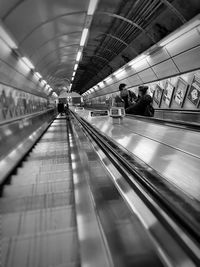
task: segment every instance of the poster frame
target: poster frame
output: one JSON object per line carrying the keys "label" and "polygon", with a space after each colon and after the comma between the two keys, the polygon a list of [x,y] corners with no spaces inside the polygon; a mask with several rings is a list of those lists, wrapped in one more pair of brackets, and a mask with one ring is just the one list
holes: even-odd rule
{"label": "poster frame", "polygon": [[[155,91],[154,89],[153,99],[158,106],[159,107],[160,107],[162,100],[164,90],[163,89],[160,85],[156,84]],[[156,98],[155,94],[156,96],[156,91],[159,90],[161,92],[160,97],[160,99]]]}
{"label": "poster frame", "polygon": [[[169,108],[171,105],[174,93],[175,86],[170,82],[168,81],[166,81],[165,88],[163,94],[163,100],[166,106],[167,105]],[[167,86],[171,86],[169,88],[171,87],[172,91],[171,89],[171,94],[169,97],[168,94],[165,93],[168,92],[167,88],[169,87]],[[170,102],[165,101],[167,100]]]}
{"label": "poster frame", "polygon": [[200,99],[200,90],[198,90],[199,94],[198,92],[198,98],[196,102],[196,103],[190,98],[192,97],[188,97],[191,95],[192,89],[193,84],[195,80],[199,80],[199,84],[200,82],[200,78],[196,75],[194,75],[191,83],[188,90],[187,99],[196,107],[200,106],[199,105]]}
{"label": "poster frame", "polygon": [[[179,76],[177,83],[174,93],[174,102],[182,108],[185,102],[185,101],[187,94],[189,86],[187,82],[180,77]],[[179,85],[180,83],[184,84],[184,90],[182,100],[182,101],[180,104],[176,99],[177,94],[179,87],[180,89]]]}

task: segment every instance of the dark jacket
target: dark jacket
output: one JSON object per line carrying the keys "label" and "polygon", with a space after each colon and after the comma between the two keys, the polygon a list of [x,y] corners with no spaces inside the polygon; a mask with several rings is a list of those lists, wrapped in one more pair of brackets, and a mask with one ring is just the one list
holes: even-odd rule
{"label": "dark jacket", "polygon": [[64,103],[58,103],[58,106],[57,107],[58,113],[63,113],[64,111]]}
{"label": "dark jacket", "polygon": [[145,95],[141,97],[140,97],[136,103],[131,105],[127,108],[126,109],[126,113],[129,114],[139,115],[146,116],[146,113],[145,112],[148,105],[151,105],[152,101],[152,97],[149,95]]}
{"label": "dark jacket", "polygon": [[117,103],[121,103],[119,102],[123,103],[123,105],[125,109],[129,107],[132,101],[136,99],[137,98],[134,92],[127,90],[122,91],[120,92],[120,96],[116,96],[115,102]]}

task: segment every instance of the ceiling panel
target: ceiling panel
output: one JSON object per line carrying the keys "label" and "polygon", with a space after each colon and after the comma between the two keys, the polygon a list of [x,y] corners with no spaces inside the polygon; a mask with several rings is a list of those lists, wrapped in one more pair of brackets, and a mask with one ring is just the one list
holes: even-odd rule
{"label": "ceiling panel", "polygon": [[[146,0],[99,0],[96,10],[93,16],[88,16],[87,13],[90,0],[0,0],[0,16],[3,23],[14,37],[18,44],[19,49],[19,54],[27,56],[33,63],[36,68],[35,71],[39,71],[49,83],[58,79],[71,79],[77,53],[80,47],[80,41],[83,28],[85,27],[89,28],[89,35],[86,43],[83,49],[82,57],[77,69],[75,78],[72,86],[72,90],[83,93],[118,69],[132,59],[147,49],[188,20],[197,14],[200,9],[200,1],[191,0],[187,8],[180,4],[181,0],[168,0],[168,6],[165,1],[157,0],[152,1]],[[59,90],[54,86],[52,89]]]}

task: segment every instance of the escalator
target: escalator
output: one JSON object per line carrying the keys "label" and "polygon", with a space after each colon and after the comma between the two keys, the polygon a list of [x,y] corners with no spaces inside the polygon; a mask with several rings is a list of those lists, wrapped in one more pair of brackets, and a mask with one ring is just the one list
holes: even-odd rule
{"label": "escalator", "polygon": [[[192,267],[197,266],[198,258],[193,258],[179,243],[151,209],[145,204],[144,195],[152,204],[156,201],[138,184],[134,191],[131,184],[127,182],[127,177],[131,177],[128,168],[121,162],[114,160],[115,154],[104,145],[110,141],[102,140],[92,131],[88,125],[72,114],[68,117],[57,117],[16,170],[3,186],[3,192],[0,201],[0,209],[2,225],[2,266],[9,267],[17,266],[24,267],[43,267],[85,266],[98,267],[105,266],[128,267],[134,266],[138,267],[145,266],[163,267],[182,266]],[[166,212],[160,210],[159,203],[154,204],[161,214]],[[141,194],[136,191],[141,190]]]}
{"label": "escalator", "polygon": [[79,250],[79,246],[77,234],[76,219],[74,205],[74,198],[70,152],[69,145],[66,136],[66,124],[65,120],[55,120],[41,139],[36,145],[23,163],[21,167],[17,169],[17,174],[12,176],[11,183],[4,187],[3,196],[0,203],[2,217],[3,254],[3,266],[76,266],[80,266]]}

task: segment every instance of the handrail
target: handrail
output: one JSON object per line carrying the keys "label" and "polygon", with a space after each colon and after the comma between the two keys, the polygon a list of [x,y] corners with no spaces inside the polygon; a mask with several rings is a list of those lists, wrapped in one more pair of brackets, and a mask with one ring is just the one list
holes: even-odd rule
{"label": "handrail", "polygon": [[173,112],[188,113],[200,113],[200,110],[191,110],[187,109],[189,110],[179,109],[174,109],[168,108],[170,109],[162,108],[155,108],[155,111],[166,111]]}
{"label": "handrail", "polygon": [[[195,262],[199,264],[200,259],[196,249],[199,245],[200,235],[197,210],[191,204],[191,200],[184,195],[181,191],[178,191],[174,188],[154,170],[149,166],[127,151],[117,144],[110,138],[96,130],[94,126],[92,126],[84,119],[79,117],[72,112],[74,116],[81,124],[87,133],[94,139],[117,169],[123,172],[123,168],[125,168],[147,192],[161,205],[162,209],[161,211],[157,210],[142,194],[141,197],[145,202],[152,209],[167,228],[173,233]],[[181,235],[173,226],[175,225],[170,225],[170,221],[167,221],[163,214],[162,210],[169,213],[171,218],[176,222],[183,231],[189,233],[189,239],[192,237],[191,241],[193,245],[192,248],[188,246],[187,240],[185,240],[185,234]],[[136,190],[134,184],[130,178],[125,176],[125,178],[130,185]],[[192,220],[190,212],[196,215],[195,216],[196,221]],[[182,206],[177,205],[181,200]]]}

